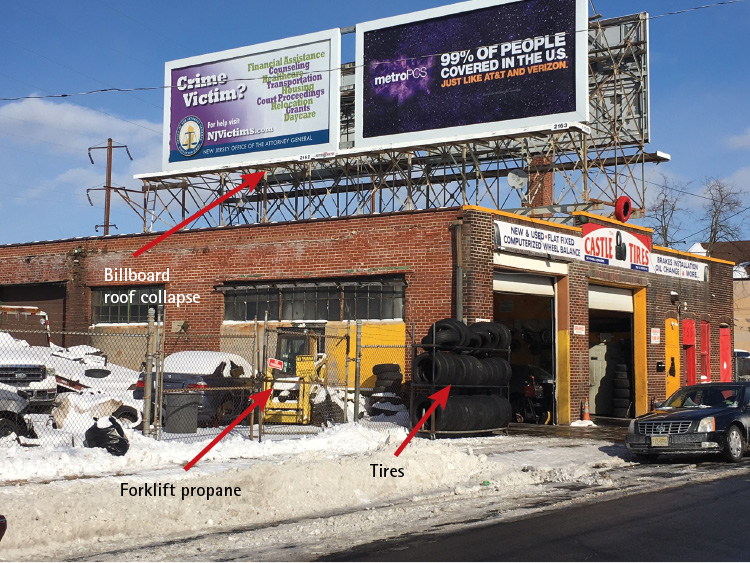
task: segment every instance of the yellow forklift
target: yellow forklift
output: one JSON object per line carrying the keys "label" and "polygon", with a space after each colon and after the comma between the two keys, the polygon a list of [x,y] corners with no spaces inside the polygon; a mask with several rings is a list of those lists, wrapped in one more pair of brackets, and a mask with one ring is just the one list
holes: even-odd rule
{"label": "yellow forklift", "polygon": [[276,335],[276,344],[274,356],[268,360],[266,373],[263,382],[263,390],[273,389],[272,393],[264,410],[265,423],[288,424],[310,424],[315,417],[314,408],[316,404],[325,402],[327,392],[327,355],[323,352],[324,333],[318,328],[283,328]]}

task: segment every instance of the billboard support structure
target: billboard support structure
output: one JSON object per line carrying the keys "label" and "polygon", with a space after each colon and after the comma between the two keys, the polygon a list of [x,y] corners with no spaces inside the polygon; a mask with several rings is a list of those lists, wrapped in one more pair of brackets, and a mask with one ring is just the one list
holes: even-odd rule
{"label": "billboard support structure", "polygon": [[[660,152],[645,152],[650,136],[648,93],[648,21],[645,13],[608,20],[596,20],[589,23],[589,124],[568,123],[558,129],[523,130],[493,137],[377,150],[343,148],[336,155],[195,173],[163,173],[139,176],[143,183],[143,202],[136,204],[145,232],[164,230],[180,222],[180,218],[220,197],[220,191],[240,184],[240,175],[262,169],[267,173],[252,195],[226,200],[215,212],[201,217],[191,228],[330,218],[474,204],[494,209],[509,209],[529,215],[542,215],[552,220],[569,221],[571,209],[609,209],[621,194],[631,197],[636,214],[646,208],[646,164],[669,161],[669,156]],[[353,64],[342,65],[340,147],[350,147],[353,136]],[[528,173],[529,187],[525,202],[506,183],[508,172],[520,168]],[[554,191],[551,200],[532,207],[550,176],[554,176]],[[128,194],[119,194],[134,203]]]}

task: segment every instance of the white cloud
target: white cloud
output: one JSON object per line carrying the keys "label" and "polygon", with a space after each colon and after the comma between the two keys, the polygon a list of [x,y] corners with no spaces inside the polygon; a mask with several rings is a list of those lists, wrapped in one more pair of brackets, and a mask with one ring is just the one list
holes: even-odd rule
{"label": "white cloud", "polygon": [[750,127],[744,133],[739,135],[731,136],[727,139],[727,144],[730,148],[741,149],[750,149]]}

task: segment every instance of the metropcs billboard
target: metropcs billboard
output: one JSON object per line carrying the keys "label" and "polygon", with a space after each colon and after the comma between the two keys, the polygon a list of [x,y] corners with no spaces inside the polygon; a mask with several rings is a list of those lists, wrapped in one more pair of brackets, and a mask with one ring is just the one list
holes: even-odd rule
{"label": "metropcs billboard", "polygon": [[570,121],[588,122],[588,87],[587,74],[588,38],[587,3],[583,0],[477,0],[360,24],[356,28],[355,147],[361,148],[487,137],[518,130],[566,128]]}
{"label": "metropcs billboard", "polygon": [[165,116],[165,130],[163,164],[165,171],[214,168],[268,160],[280,160],[294,158],[303,153],[331,152],[338,149],[339,131],[340,36],[338,28],[308,35],[174,61],[166,63]]}

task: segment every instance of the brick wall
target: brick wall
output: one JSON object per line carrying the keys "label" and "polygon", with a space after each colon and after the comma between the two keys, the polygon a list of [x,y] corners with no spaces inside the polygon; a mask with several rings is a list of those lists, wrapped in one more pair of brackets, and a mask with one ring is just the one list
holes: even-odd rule
{"label": "brick wall", "polygon": [[155,235],[137,235],[0,246],[0,284],[13,284],[67,281],[66,327],[70,330],[85,330],[91,322],[91,288],[132,284],[104,281],[104,268],[131,268],[138,271],[163,271],[170,267],[170,281],[164,285],[169,293],[200,293],[200,306],[164,307],[167,326],[174,320],[187,320],[194,333],[218,333],[223,319],[223,299],[216,286],[231,281],[248,281],[353,277],[393,274],[404,275],[407,282],[405,312],[407,328],[415,320],[417,335],[423,335],[433,321],[452,315],[454,263],[451,223],[461,214],[459,208],[438,211],[391,214],[374,216],[190,231],[175,234],[138,258],[132,258],[132,252],[153,239]]}

